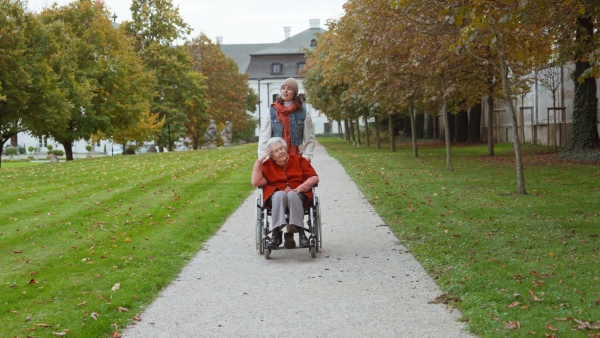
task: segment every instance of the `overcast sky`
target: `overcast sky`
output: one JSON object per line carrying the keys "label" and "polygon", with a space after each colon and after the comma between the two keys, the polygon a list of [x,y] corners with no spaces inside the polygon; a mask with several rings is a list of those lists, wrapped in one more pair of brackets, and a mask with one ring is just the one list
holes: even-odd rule
{"label": "overcast sky", "polygon": [[[344,12],[342,7],[346,0],[298,0],[286,1],[264,0],[172,0],[174,5],[179,7],[180,13],[185,22],[193,28],[192,37],[198,36],[201,32],[208,36],[211,40],[216,41],[217,36],[223,36],[223,44],[268,43],[277,43],[284,39],[284,26],[290,26],[292,36],[309,28],[309,19],[320,19],[321,28],[326,29],[326,20],[331,19],[339,19]],[[117,22],[131,19],[130,8],[132,0],[103,0],[109,10],[118,16]],[[74,0],[28,0],[28,7],[31,11],[36,12],[55,3],[62,5],[72,2]]]}

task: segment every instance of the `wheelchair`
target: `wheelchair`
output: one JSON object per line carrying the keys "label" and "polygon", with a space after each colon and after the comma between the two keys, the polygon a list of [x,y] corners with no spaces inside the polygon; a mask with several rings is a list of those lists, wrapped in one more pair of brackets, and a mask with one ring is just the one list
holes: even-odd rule
{"label": "wheelchair", "polygon": [[[267,248],[267,243],[270,239],[272,232],[269,219],[271,215],[271,209],[264,206],[263,195],[263,187],[259,187],[260,192],[257,198],[256,209],[256,224],[255,228],[256,244],[256,250],[267,259],[270,259],[271,254],[271,250],[280,250],[287,249],[283,246],[275,248]],[[319,199],[316,193],[316,188],[319,184],[315,184],[312,188],[313,196],[312,204],[304,208],[304,215],[308,217],[307,226],[308,224],[308,230],[305,226],[305,231],[309,240],[310,244],[308,248],[312,258],[315,258],[322,246],[321,216]],[[306,249],[306,247],[296,247],[292,249]]]}

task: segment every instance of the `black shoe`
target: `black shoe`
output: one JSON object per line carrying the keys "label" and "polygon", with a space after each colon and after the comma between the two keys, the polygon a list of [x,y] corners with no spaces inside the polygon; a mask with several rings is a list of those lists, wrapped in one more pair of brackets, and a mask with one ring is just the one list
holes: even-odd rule
{"label": "black shoe", "polygon": [[305,248],[306,247],[310,247],[310,242],[308,238],[306,236],[304,230],[299,230],[299,247]]}
{"label": "black shoe", "polygon": [[267,243],[267,248],[275,248],[279,247],[282,243],[282,234],[281,230],[277,229],[274,229],[272,233],[272,237]]}

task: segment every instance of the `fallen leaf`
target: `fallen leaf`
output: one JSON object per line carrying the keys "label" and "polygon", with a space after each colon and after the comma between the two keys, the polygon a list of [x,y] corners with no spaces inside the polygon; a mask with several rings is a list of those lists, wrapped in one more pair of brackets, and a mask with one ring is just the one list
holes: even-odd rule
{"label": "fallen leaf", "polygon": [[130,311],[126,308],[122,307],[118,307],[117,310],[119,312],[127,312]]}
{"label": "fallen leaf", "polygon": [[112,335],[113,338],[120,338],[123,336],[119,333],[120,332],[114,331]]}
{"label": "fallen leaf", "polygon": [[29,284],[38,284],[38,282],[34,279],[33,278],[29,280],[28,283]]}
{"label": "fallen leaf", "polygon": [[531,297],[532,297],[534,301],[541,302],[543,301],[537,297],[533,291],[529,290],[529,293]]}
{"label": "fallen leaf", "polygon": [[116,283],[111,289],[113,291],[119,290],[120,288],[120,283]]}
{"label": "fallen leaf", "polygon": [[137,314],[135,315],[134,315],[133,319],[140,322],[142,321],[142,318]]}
{"label": "fallen leaf", "polygon": [[520,329],[520,322],[518,321],[509,321],[509,323],[505,325],[505,329],[514,330]]}
{"label": "fallen leaf", "polygon": [[579,325],[575,328],[580,330],[593,329],[600,329],[600,324],[592,322],[592,323],[586,321],[576,320],[578,319],[573,319],[575,322],[579,324]]}
{"label": "fallen leaf", "polygon": [[52,327],[51,325],[47,324],[35,324],[35,326],[40,327]]}
{"label": "fallen leaf", "polygon": [[98,320],[97,319],[99,315],[97,312],[92,312],[90,315],[90,317],[94,319],[94,320]]}
{"label": "fallen leaf", "polygon": [[65,332],[52,332],[52,335],[55,336],[66,336],[67,333]]}
{"label": "fallen leaf", "polygon": [[507,308],[512,308],[517,306],[521,304],[518,302],[514,302],[509,305],[507,305]]}
{"label": "fallen leaf", "polygon": [[558,330],[551,325],[552,324],[547,324],[546,327],[548,329],[554,331]]}

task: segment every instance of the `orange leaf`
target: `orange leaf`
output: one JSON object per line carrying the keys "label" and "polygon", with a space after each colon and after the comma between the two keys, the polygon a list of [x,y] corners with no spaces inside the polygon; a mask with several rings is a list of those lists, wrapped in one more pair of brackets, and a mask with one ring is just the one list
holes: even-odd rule
{"label": "orange leaf", "polygon": [[518,321],[510,321],[509,323],[505,325],[505,329],[514,330],[520,329],[520,322]]}

